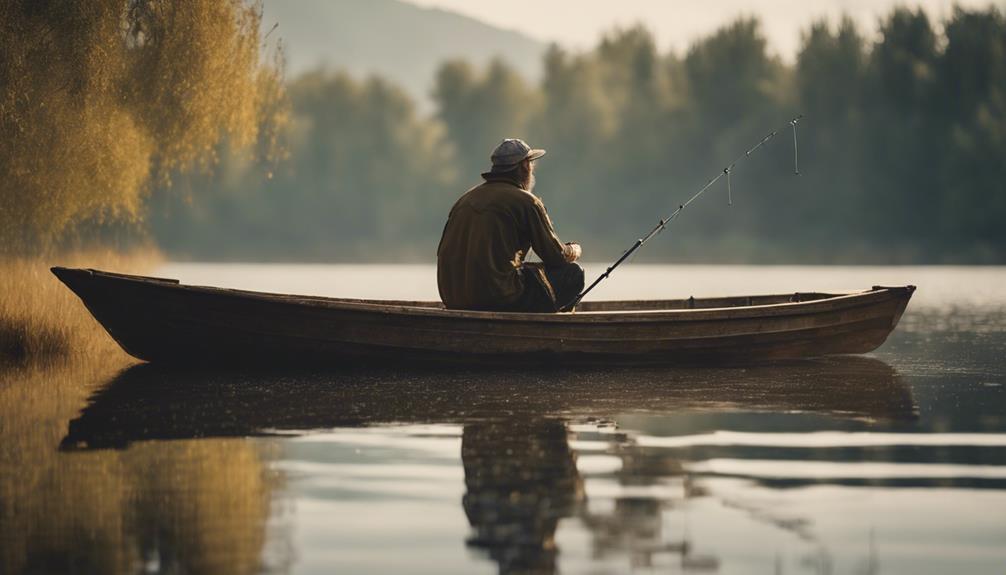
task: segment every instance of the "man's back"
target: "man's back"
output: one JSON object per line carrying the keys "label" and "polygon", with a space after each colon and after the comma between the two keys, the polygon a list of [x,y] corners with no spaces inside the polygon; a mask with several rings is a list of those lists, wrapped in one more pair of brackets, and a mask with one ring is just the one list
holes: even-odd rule
{"label": "man's back", "polygon": [[525,278],[521,266],[529,248],[533,248],[546,266],[561,266],[569,260],[570,248],[559,241],[541,201],[529,192],[506,180],[490,180],[468,191],[456,202],[449,215],[438,250],[438,282],[441,298],[449,309],[503,309],[520,298],[525,288]]}

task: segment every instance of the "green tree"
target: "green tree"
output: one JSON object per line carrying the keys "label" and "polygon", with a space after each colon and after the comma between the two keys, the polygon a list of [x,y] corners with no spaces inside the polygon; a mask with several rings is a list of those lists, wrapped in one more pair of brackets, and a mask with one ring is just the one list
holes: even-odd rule
{"label": "green tree", "polygon": [[985,257],[1002,260],[1006,238],[1002,223],[1006,208],[1006,121],[1006,19],[998,9],[991,7],[985,11],[968,11],[957,8],[945,28],[946,46],[938,61],[937,114],[944,152],[941,181],[943,189],[937,225],[943,232],[941,238],[981,252]]}
{"label": "green tree", "polygon": [[598,183],[597,178],[598,166],[607,161],[606,153],[619,124],[617,114],[606,91],[600,68],[590,55],[571,55],[554,44],[546,54],[544,72],[541,88],[543,104],[539,115],[531,124],[528,136],[533,144],[547,149],[549,155],[537,167],[543,184],[537,192],[545,195],[548,205],[558,213],[562,213],[561,223],[564,235],[571,237],[585,237],[595,226],[600,211],[596,208]]}
{"label": "green tree", "polygon": [[[596,176],[603,189],[603,203],[610,205],[635,229],[653,219],[654,206],[667,206],[668,181],[658,175],[667,168],[672,146],[670,114],[677,101],[672,94],[667,73],[652,36],[645,28],[636,27],[605,36],[595,52],[605,87],[609,88],[610,107],[614,110],[617,127],[606,147],[610,152],[602,155],[603,162],[596,166],[604,171]],[[604,226],[610,218],[593,223]],[[626,228],[627,238],[637,232]],[[606,213],[595,209],[594,214]]]}
{"label": "green tree", "polygon": [[361,81],[344,74],[318,71],[302,75],[288,86],[293,115],[285,137],[291,158],[277,167],[273,179],[264,179],[240,158],[228,158],[215,175],[195,181],[194,206],[181,205],[173,195],[154,208],[153,222],[157,238],[172,252],[216,259],[267,260],[285,259],[294,253],[301,260],[341,261],[380,258],[429,259],[435,252],[437,236],[457,191],[454,148],[445,140],[442,125],[419,117],[414,104],[402,89],[376,77]]}
{"label": "green tree", "polygon": [[477,74],[466,61],[453,61],[445,63],[437,72],[434,94],[439,117],[447,127],[448,133],[458,152],[458,166],[463,178],[474,183],[477,179],[477,175],[488,168],[491,150],[505,137],[521,137],[528,130],[528,122],[539,104],[538,96],[515,71],[499,59],[494,59],[483,74]]}
{"label": "green tree", "polygon": [[774,110],[773,105],[784,86],[782,79],[783,68],[780,62],[768,54],[764,37],[758,19],[744,18],[722,28],[709,37],[699,40],[689,48],[684,62],[690,93],[691,104],[702,119],[710,123],[704,129],[714,134],[742,123],[764,124],[766,110]]}
{"label": "green tree", "polygon": [[869,92],[866,119],[871,129],[865,142],[868,160],[863,168],[871,175],[866,191],[870,198],[869,210],[864,210],[862,215],[873,237],[905,245],[910,249],[923,249],[938,215],[940,201],[939,166],[942,160],[937,132],[932,129],[933,92],[937,77],[938,38],[926,13],[920,9],[915,11],[898,7],[881,24],[880,39],[872,48],[866,88]]}
{"label": "green tree", "polygon": [[[803,36],[795,72],[799,110],[807,116],[806,130],[802,130],[804,145],[802,150],[803,186],[814,191],[814,201],[800,217],[802,221],[818,221],[820,225],[806,226],[799,230],[802,239],[823,242],[838,236],[857,237],[863,230],[861,219],[862,206],[870,204],[870,197],[863,193],[863,186],[869,180],[863,172],[864,157],[861,144],[868,133],[863,119],[864,89],[867,62],[866,43],[851,19],[843,18],[835,30],[825,21],[815,22]],[[823,218],[814,214],[827,214]]]}
{"label": "green tree", "polygon": [[[684,182],[682,200],[687,198],[687,191],[696,189],[764,135],[767,127],[777,125],[794,114],[792,106],[784,106],[790,85],[788,71],[776,57],[770,54],[758,19],[742,17],[691,45],[685,55],[683,69],[688,89],[685,114],[677,124],[675,148]],[[724,211],[721,191],[718,199],[695,204],[679,227],[681,235],[695,242],[683,247],[694,253],[722,250],[744,259],[751,243],[743,238],[783,236],[802,200],[794,187],[780,176],[788,168],[781,165],[783,149],[777,141],[759,152],[759,159],[737,167],[731,179],[742,193],[744,209]]]}

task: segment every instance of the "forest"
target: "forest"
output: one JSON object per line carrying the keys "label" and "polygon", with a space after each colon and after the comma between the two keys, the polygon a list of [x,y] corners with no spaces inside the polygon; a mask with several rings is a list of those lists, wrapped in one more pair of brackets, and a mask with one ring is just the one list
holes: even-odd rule
{"label": "forest", "polygon": [[[731,173],[732,206],[728,206],[725,180],[715,185],[639,255],[639,260],[677,262],[783,263],[1006,263],[1006,50],[1006,20],[999,9],[957,9],[944,21],[935,21],[923,11],[901,8],[888,13],[869,37],[850,20],[817,22],[805,29],[795,62],[787,63],[771,52],[757,19],[742,18],[695,42],[683,53],[661,52],[645,26],[610,31],[591,51],[573,52],[553,45],[544,57],[542,80],[533,84],[500,59],[482,68],[462,60],[443,62],[432,81],[434,109],[429,115],[396,84],[381,77],[359,78],[337,70],[318,70],[287,79],[283,88],[273,86],[275,69],[218,78],[207,65],[204,76],[219,89],[199,100],[203,108],[243,106],[239,115],[226,115],[235,129],[206,128],[202,137],[179,144],[180,128],[199,136],[200,123],[161,122],[148,109],[176,105],[171,97],[143,100],[144,92],[126,92],[142,113],[124,117],[112,112],[83,159],[65,161],[76,194],[90,194],[79,210],[9,211],[3,217],[26,236],[151,238],[173,259],[255,261],[432,261],[446,215],[455,198],[479,181],[493,147],[504,137],[520,137],[549,153],[538,165],[538,188],[563,239],[582,242],[587,262],[612,259],[771,130],[782,132]],[[155,129],[130,142],[136,119],[149,117]],[[122,171],[106,166],[109,154],[133,157]],[[136,189],[109,210],[99,198]],[[799,115],[796,176],[794,138],[786,121]],[[6,150],[5,156],[29,163],[40,158]],[[31,203],[8,191],[5,207]],[[252,71],[261,64],[245,49]],[[62,137],[88,139],[72,130]],[[5,166],[9,177],[24,168]],[[161,155],[143,152],[156,144]],[[254,130],[254,117],[268,119]]]}

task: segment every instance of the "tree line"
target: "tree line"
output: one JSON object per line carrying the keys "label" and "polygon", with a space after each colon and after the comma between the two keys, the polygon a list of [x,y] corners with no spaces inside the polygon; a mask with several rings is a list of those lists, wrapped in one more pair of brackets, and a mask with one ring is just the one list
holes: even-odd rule
{"label": "tree line", "polygon": [[[491,150],[505,136],[525,139],[550,152],[539,164],[537,190],[548,206],[562,238],[583,243],[588,261],[613,258],[752,144],[799,113],[799,176],[795,175],[792,133],[783,132],[731,173],[733,207],[721,181],[638,257],[658,261],[835,263],[1002,263],[1006,261],[1006,21],[1000,10],[957,9],[944,21],[935,22],[923,10],[893,9],[869,39],[851,20],[814,22],[804,33],[795,63],[783,62],[769,51],[757,19],[742,18],[695,42],[682,53],[659,51],[645,26],[609,32],[591,51],[571,52],[553,45],[544,57],[540,82],[531,83],[501,60],[481,68],[460,60],[443,63],[433,80],[434,114],[421,113],[402,89],[382,78],[359,79],[338,71],[316,70],[285,83],[289,121],[273,122],[273,130],[206,130],[213,137],[175,139],[185,129],[219,125],[168,115],[141,131],[140,143],[155,141],[174,186],[158,186],[144,203],[147,222],[157,241],[173,256],[224,260],[431,261],[450,204],[467,188],[478,183]],[[285,160],[262,165],[248,154],[231,154],[226,142],[257,139],[260,148],[283,144]],[[179,100],[154,84],[156,99],[126,90],[126,102],[172,111]],[[216,88],[206,93],[205,106],[218,105],[213,98],[236,97],[220,79],[245,80],[239,73],[218,77],[208,68],[202,80]],[[98,174],[132,179],[115,189],[135,189],[148,172],[101,169]],[[213,172],[180,176],[212,146]],[[149,148],[115,137],[108,144],[116,154],[138,154]],[[252,118],[250,104],[221,99],[220,106],[250,111],[223,118]],[[103,146],[100,132],[87,146]],[[151,61],[168,66],[167,53]],[[256,59],[241,69],[258,69]]]}

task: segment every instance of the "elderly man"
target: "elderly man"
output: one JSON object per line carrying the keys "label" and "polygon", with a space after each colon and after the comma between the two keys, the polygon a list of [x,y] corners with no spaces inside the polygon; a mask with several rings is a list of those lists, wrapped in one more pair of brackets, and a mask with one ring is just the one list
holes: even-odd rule
{"label": "elderly man", "polygon": [[[545,150],[533,149],[520,139],[506,139],[491,153],[492,169],[482,175],[485,182],[469,190],[457,200],[448,217],[438,250],[438,282],[441,298],[447,308],[523,312],[556,312],[572,301],[584,286],[583,270],[575,261],[581,256],[581,247],[575,243],[561,243],[543,204],[532,192],[535,185],[534,163],[545,154]],[[541,260],[541,264],[523,263],[531,248]]]}

